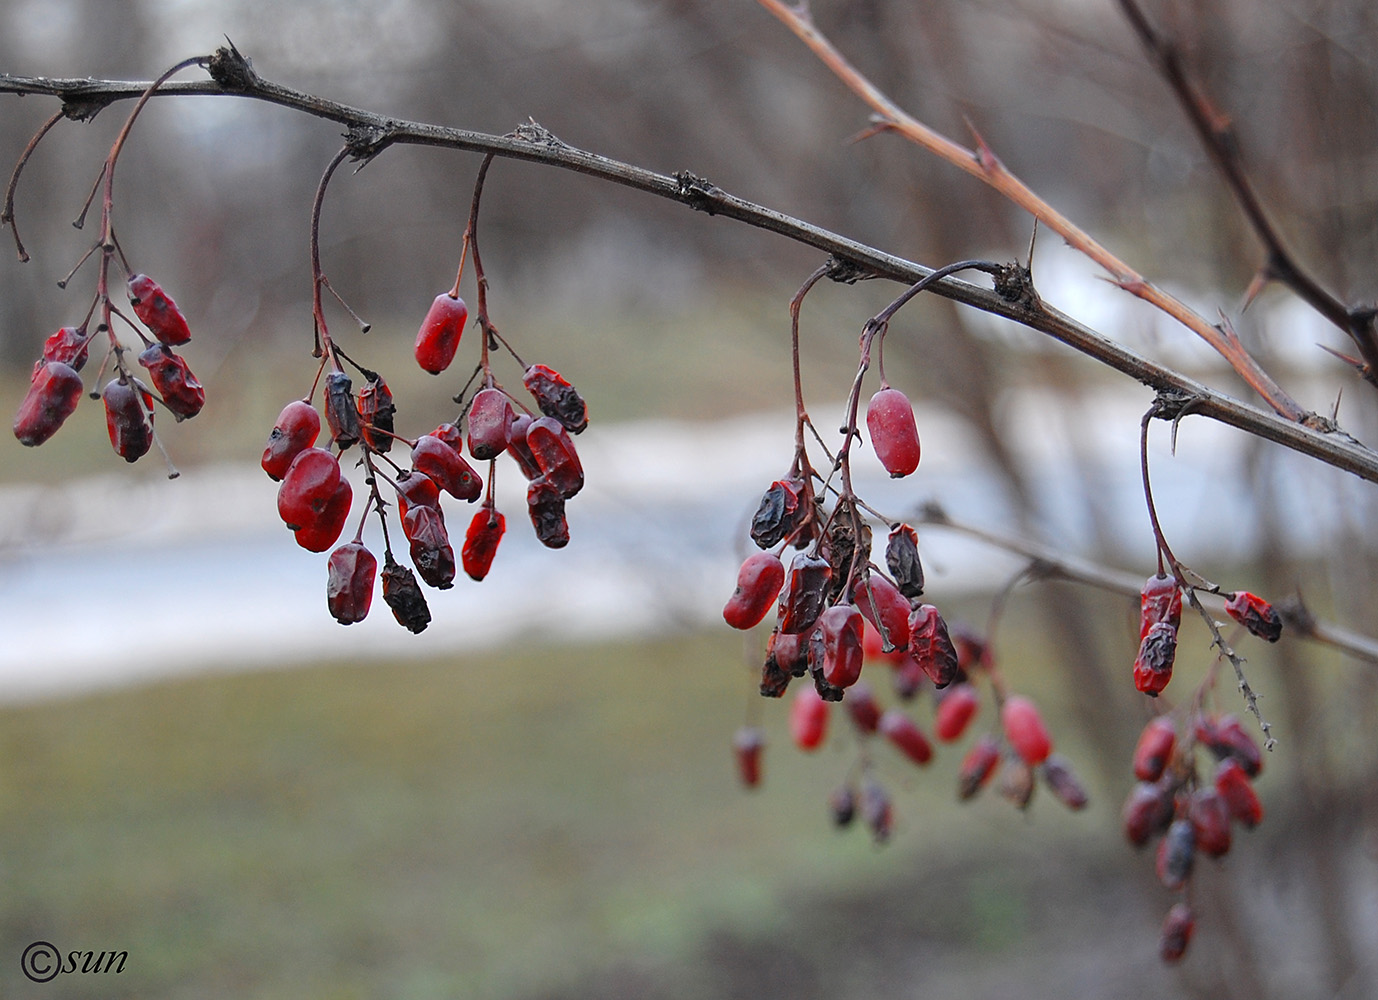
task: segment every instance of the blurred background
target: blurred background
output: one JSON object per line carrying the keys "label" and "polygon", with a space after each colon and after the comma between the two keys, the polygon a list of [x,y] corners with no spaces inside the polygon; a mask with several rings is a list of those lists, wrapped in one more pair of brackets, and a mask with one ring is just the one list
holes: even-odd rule
{"label": "blurred background", "polygon": [[[1044,793],[1022,814],[993,794],[959,807],[952,790],[965,739],[920,771],[882,745],[871,752],[897,814],[889,845],[831,827],[826,799],[858,759],[841,714],[817,755],[790,746],[783,705],[754,696],[764,635],[729,635],[720,618],[760,492],[789,466],[792,439],[787,302],[820,256],[776,238],[571,174],[498,160],[488,176],[481,231],[493,319],[524,357],[562,370],[588,398],[593,424],[579,442],[590,485],[570,506],[571,546],[549,553],[526,530],[515,470],[499,465],[499,500],[511,523],[489,580],[429,595],[436,623],[415,638],[376,611],[346,630],[325,614],[323,560],[291,544],[256,460],[279,409],[311,386],[308,214],[319,175],[340,143],[339,127],[233,98],[152,101],[119,162],[115,220],[126,255],[178,299],[195,333],[184,354],[209,391],[202,415],[160,433],[182,476],[170,484],[156,453],[128,468],[110,453],[98,408],[88,401],[42,449],[0,442],[0,989],[13,997],[1064,997],[1368,997],[1378,990],[1378,668],[1302,642],[1239,642],[1280,742],[1259,782],[1267,819],[1195,876],[1198,935],[1179,968],[1157,962],[1158,927],[1173,899],[1118,831],[1133,742],[1151,709],[1128,686],[1138,623],[1134,601],[1054,582],[1017,587],[992,642],[1007,684],[1038,699],[1092,798],[1075,816]],[[230,38],[268,80],[394,116],[503,134],[532,117],[568,143],[664,172],[690,170],[735,193],[931,266],[969,257],[1025,259],[1031,223],[979,184],[892,136],[854,142],[867,114],[781,25],[748,0],[377,0],[0,0],[0,72],[141,79]],[[969,120],[1011,169],[1130,263],[1210,316],[1223,309],[1287,390],[1364,441],[1377,440],[1372,392],[1318,345],[1347,345],[1280,289],[1239,313],[1259,249],[1113,4],[1083,0],[816,0],[816,21],[875,83],[923,120],[964,142]],[[857,489],[887,516],[906,517],[931,500],[963,520],[1147,576],[1153,549],[1138,478],[1137,429],[1151,393],[1036,335],[930,297],[907,305],[887,336],[887,375],[916,402],[926,457],[912,480],[894,483],[867,457]],[[1365,1],[1152,2],[1149,13],[1183,42],[1189,69],[1233,119],[1250,173],[1298,257],[1346,302],[1378,299],[1378,10]],[[1374,489],[1269,446],[1188,417],[1172,454],[1161,426],[1150,443],[1156,495],[1175,552],[1207,578],[1276,598],[1300,592],[1314,612],[1373,636]],[[431,298],[452,284],[478,156],[394,147],[359,172],[338,172],[324,204],[321,254],[332,284],[373,327],[365,336],[330,302],[330,327],[349,354],[389,379],[404,434],[452,419],[468,356],[440,379],[417,371],[409,348]],[[15,411],[45,336],[85,314],[92,272],[56,288],[93,237],[71,227],[125,111],[51,131],[22,174],[15,214],[32,262],[0,261],[0,410]],[[1229,393],[1247,392],[1213,356],[1044,236],[1032,264],[1045,301]],[[820,429],[840,421],[861,325],[900,290],[866,283],[816,288],[803,307],[804,392]],[[932,601],[978,633],[1020,560],[935,527],[921,530]],[[35,939],[67,949],[128,951],[125,973],[28,982],[18,956]],[[757,712],[768,737],[763,786],[747,793],[732,770],[731,733]],[[0,163],[13,164],[54,103],[0,100]],[[1185,625],[1174,690],[1183,702],[1212,665],[1205,628]],[[1228,679],[1206,704],[1243,714]]]}

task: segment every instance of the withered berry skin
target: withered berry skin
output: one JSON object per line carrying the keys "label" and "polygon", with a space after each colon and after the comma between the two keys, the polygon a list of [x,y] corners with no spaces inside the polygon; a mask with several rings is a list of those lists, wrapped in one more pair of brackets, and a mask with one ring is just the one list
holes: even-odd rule
{"label": "withered berry skin", "polygon": [[1181,888],[1190,877],[1193,869],[1197,846],[1195,828],[1190,820],[1182,818],[1173,820],[1159,845],[1156,857],[1156,871],[1160,881],[1166,888],[1174,890]]}
{"label": "withered berry skin", "polygon": [[535,364],[526,369],[523,378],[523,385],[531,392],[543,414],[556,420],[570,433],[578,434],[587,427],[588,421],[586,403],[574,387],[557,372],[545,365]]}
{"label": "withered berry skin", "polygon": [[75,370],[80,370],[88,359],[88,347],[89,341],[82,328],[63,327],[46,339],[42,351],[42,362],[59,362],[69,365]]}
{"label": "withered berry skin", "polygon": [[873,449],[892,478],[901,478],[915,472],[920,460],[920,444],[912,407],[905,393],[887,386],[878,391],[872,398],[867,407],[866,422]]}
{"label": "withered berry skin", "polygon": [[468,315],[467,307],[463,299],[445,292],[435,298],[418,332],[414,348],[414,356],[420,367],[431,374],[436,375],[448,368],[455,356]]}
{"label": "withered berry skin", "polygon": [[562,548],[568,544],[570,536],[565,513],[565,502],[559,490],[541,477],[529,483],[527,494],[528,512],[539,542],[550,548]]}
{"label": "withered berry skin", "polygon": [[886,563],[901,593],[910,600],[916,600],[923,595],[925,580],[918,549],[917,534],[911,526],[902,523],[896,525],[888,536],[886,552]]}
{"label": "withered berry skin", "polygon": [[1177,642],[1176,628],[1166,622],[1159,622],[1152,625],[1144,636],[1132,670],[1136,689],[1145,694],[1155,697],[1164,690],[1171,680],[1174,665]]}
{"label": "withered berry skin", "polygon": [[178,420],[189,419],[197,415],[205,405],[205,390],[192,373],[186,361],[174,353],[165,344],[152,344],[139,355],[138,362],[149,371],[150,380],[165,404]]}
{"label": "withered berry skin", "polygon": [[1225,757],[1217,766],[1214,782],[1215,788],[1226,804],[1232,818],[1248,828],[1252,828],[1260,822],[1263,816],[1262,805],[1243,766],[1233,757]]}
{"label": "withered berry skin", "polygon": [[1189,946],[1195,927],[1195,919],[1194,912],[1188,904],[1179,902],[1171,908],[1165,918],[1161,931],[1159,951],[1160,957],[1165,963],[1175,963],[1183,958]]}
{"label": "withered berry skin", "polygon": [[570,499],[579,492],[584,484],[584,475],[581,463],[569,434],[557,420],[546,415],[532,421],[525,436],[528,448],[545,480],[560,491],[562,498]]}
{"label": "withered berry skin", "polygon": [[972,746],[964,758],[959,771],[959,781],[958,798],[963,801],[970,799],[989,781],[1000,761],[1001,755],[999,745],[993,737],[986,735],[979,738]]}
{"label": "withered berry skin", "polygon": [[388,604],[398,622],[413,633],[420,633],[430,624],[431,616],[422,591],[411,570],[387,557],[381,577],[384,601]]}
{"label": "withered berry skin", "polygon": [[1279,615],[1269,602],[1249,592],[1241,591],[1232,595],[1225,605],[1226,612],[1252,634],[1270,643],[1277,642],[1280,637],[1283,625]]}
{"label": "withered berry skin", "polygon": [[1153,782],[1159,780],[1171,758],[1176,742],[1175,726],[1167,716],[1155,716],[1144,728],[1137,743],[1133,756],[1133,771],[1138,781]]}
{"label": "withered berry skin", "polygon": [[944,688],[957,679],[960,670],[957,652],[945,623],[935,606],[927,604],[921,604],[912,610],[909,621],[909,641],[910,657],[933,682],[936,687]]}
{"label": "withered berry skin", "polygon": [[128,294],[135,313],[160,342],[169,346],[178,346],[192,339],[187,322],[177,305],[156,282],[142,274],[134,274],[128,280]]}
{"label": "withered berry skin", "polygon": [[432,478],[441,489],[458,499],[473,502],[482,494],[483,481],[457,450],[434,435],[422,435],[412,449],[411,456],[414,469]]}
{"label": "withered berry skin", "polygon": [[440,508],[417,505],[409,508],[403,519],[404,532],[410,543],[410,552],[415,569],[425,583],[438,589],[449,589],[453,584],[456,568],[454,554]]}
{"label": "withered berry skin", "polygon": [[102,392],[110,441],[116,453],[130,463],[136,461],[148,452],[152,444],[152,427],[139,390],[129,382],[111,379]]}
{"label": "withered berry skin", "polygon": [[1087,805],[1089,798],[1084,786],[1067,759],[1060,754],[1051,753],[1041,766],[1041,773],[1045,783],[1054,797],[1070,810],[1079,811]]}
{"label": "withered berry skin", "polygon": [[756,512],[753,516],[750,534],[753,541],[762,549],[772,548],[783,540],[798,527],[805,513],[801,500],[801,485],[795,480],[780,480],[773,483],[764,494]]}
{"label": "withered berry skin", "polygon": [[82,395],[83,385],[81,378],[71,366],[62,362],[45,362],[35,369],[30,386],[17,412],[13,427],[16,438],[23,444],[31,447],[41,445],[53,436],[75,409]]}
{"label": "withered berry skin", "polygon": [[777,556],[770,552],[757,552],[748,557],[740,567],[735,590],[723,609],[724,620],[731,627],[744,630],[753,628],[762,621],[774,603],[783,585],[785,573],[783,565]]}
{"label": "withered berry skin", "polygon": [[387,453],[392,447],[396,408],[392,394],[384,379],[380,377],[368,381],[357,397],[357,407],[360,424],[360,433],[366,446],[377,453]]}
{"label": "withered berry skin", "polygon": [[361,425],[357,404],[353,396],[351,379],[344,372],[332,371],[326,377],[325,405],[327,422],[331,432],[333,444],[343,451],[357,443],[361,435]]}
{"label": "withered berry skin", "polygon": [[800,552],[793,559],[787,577],[787,583],[780,596],[779,630],[785,633],[804,633],[811,629],[822,613],[828,584],[832,577],[832,568],[825,559]]}
{"label": "withered berry skin", "polygon": [[370,609],[377,569],[377,559],[358,541],[339,546],[328,559],[327,603],[330,613],[340,624],[348,625],[364,620]]}
{"label": "withered berry skin", "polygon": [[1159,574],[1147,579],[1141,590],[1141,640],[1145,637],[1152,626],[1159,623],[1169,624],[1175,629],[1180,627],[1182,603],[1182,595],[1175,578],[1163,574]]}

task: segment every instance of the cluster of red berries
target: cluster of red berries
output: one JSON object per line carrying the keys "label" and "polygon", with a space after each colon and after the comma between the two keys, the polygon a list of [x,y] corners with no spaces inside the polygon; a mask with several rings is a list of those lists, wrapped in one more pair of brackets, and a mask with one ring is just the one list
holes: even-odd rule
{"label": "cluster of red berries", "polygon": [[107,364],[113,359],[115,375],[94,398],[103,399],[109,436],[115,452],[130,463],[148,453],[154,441],[154,402],[162,403],[178,421],[196,416],[205,404],[205,393],[184,359],[171,349],[191,340],[188,324],[173,300],[152,279],[137,273],[128,279],[128,294],[133,311],[153,338],[105,300],[107,314],[124,320],[144,344],[137,361],[147,370],[150,385],[134,375],[123,360],[125,350],[106,321],[87,332],[91,315],[77,327],[62,327],[47,339],[32,372],[30,385],[15,418],[13,428],[16,438],[26,446],[38,446],[50,439],[75,410],[85,387],[79,373],[88,360],[90,343],[98,332],[106,333],[109,344]]}
{"label": "cluster of red berries", "polygon": [[[1175,724],[1168,715],[1154,717],[1142,731],[1133,758],[1133,772],[1138,781],[1125,801],[1122,816],[1125,835],[1134,847],[1143,847],[1157,836],[1156,872],[1164,887],[1187,895],[1197,855],[1220,858],[1231,849],[1233,823],[1251,829],[1261,821],[1264,811],[1251,783],[1262,770],[1262,751],[1235,715],[1201,715],[1192,722],[1187,739],[1180,739]],[[1196,924],[1190,903],[1185,900],[1173,906],[1164,921],[1159,950],[1164,961],[1174,962],[1183,958]],[[1204,785],[1199,779],[1196,749],[1203,746],[1215,760],[1212,782]]]}
{"label": "cluster of red berries", "polygon": [[[352,488],[340,470],[339,457],[358,444],[371,495],[354,539],[335,549],[328,559],[327,606],[342,625],[361,621],[369,611],[378,571],[377,558],[362,544],[363,523],[371,506],[382,518],[388,503],[381,494],[379,480],[391,485],[415,573],[395,560],[384,523],[385,560],[381,576],[383,597],[400,624],[417,633],[430,623],[430,612],[416,577],[433,589],[451,588],[459,566],[476,582],[487,576],[507,523],[494,504],[493,473],[498,456],[509,453],[528,480],[528,510],[538,539],[550,548],[563,547],[569,539],[564,503],[583,488],[584,474],[570,435],[587,427],[587,407],[577,391],[553,369],[543,365],[527,365],[522,378],[539,414],[504,390],[494,378],[484,359],[482,384],[458,419],[410,441],[396,434],[393,395],[379,374],[359,368],[367,383],[356,395],[349,377],[339,366],[325,377],[324,405],[331,438],[327,448],[315,447],[323,423],[309,396],[286,405],[271,433],[260,464],[270,477],[280,481],[277,510],[302,547],[320,553],[339,540],[352,504]],[[419,331],[414,352],[418,364],[433,375],[444,371],[454,359],[468,315],[463,299],[444,292],[433,303]],[[469,503],[484,499],[468,526],[457,563],[440,500],[442,492]],[[388,455],[395,440],[410,446],[410,467],[402,467]],[[490,462],[488,485],[463,456],[466,447],[471,459]]]}

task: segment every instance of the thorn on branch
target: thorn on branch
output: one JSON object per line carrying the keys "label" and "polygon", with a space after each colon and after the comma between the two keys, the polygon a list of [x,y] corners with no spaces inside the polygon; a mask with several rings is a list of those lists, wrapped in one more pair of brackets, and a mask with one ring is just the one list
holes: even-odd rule
{"label": "thorn on branch", "polygon": [[679,171],[673,175],[678,185],[678,196],[681,201],[695,210],[702,211],[713,215],[713,202],[723,194],[722,190],[705,178],[696,175],[688,171]]}
{"label": "thorn on branch", "polygon": [[116,99],[114,95],[86,94],[76,92],[62,94],[62,114],[66,119],[78,122],[89,122]]}
{"label": "thorn on branch", "polygon": [[848,285],[874,277],[873,273],[855,261],[834,255],[827,259],[825,276],[834,281]]}
{"label": "thorn on branch", "polygon": [[1015,263],[1000,265],[994,276],[994,291],[1005,301],[1030,310],[1039,310],[1043,304],[1034,286],[1031,268]]}
{"label": "thorn on branch", "polygon": [[572,148],[547,128],[531,118],[526,122],[520,124],[508,134],[508,137],[554,149],[567,149]]}
{"label": "thorn on branch", "polygon": [[380,126],[356,124],[350,127],[345,136],[345,144],[352,159],[361,161],[359,170],[391,144],[392,138],[388,130]]}
{"label": "thorn on branch", "polygon": [[251,60],[241,54],[231,40],[227,36],[228,47],[218,48],[207,66],[211,78],[224,89],[234,91],[245,91],[255,89],[259,83],[259,78],[252,66]]}

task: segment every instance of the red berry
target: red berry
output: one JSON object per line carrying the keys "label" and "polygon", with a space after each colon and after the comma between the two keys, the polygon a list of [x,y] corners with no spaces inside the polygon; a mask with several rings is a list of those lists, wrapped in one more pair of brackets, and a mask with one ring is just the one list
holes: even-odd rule
{"label": "red berry", "polygon": [[297,400],[290,403],[282,410],[270,435],[261,460],[262,469],[275,481],[281,480],[297,455],[314,444],[320,432],[321,422],[318,412],[305,400]]}
{"label": "red berry", "polygon": [[881,711],[869,686],[864,683],[857,683],[846,692],[843,703],[854,724],[860,732],[867,734],[876,733],[881,717]]}
{"label": "red berry", "polygon": [[156,282],[141,273],[129,277],[128,288],[130,301],[137,316],[159,341],[169,346],[178,346],[192,339],[187,322],[175,303]]}
{"label": "red berry", "polygon": [[522,413],[514,416],[508,427],[506,436],[508,453],[514,458],[523,474],[528,480],[535,480],[541,476],[541,471],[531,451],[526,439],[527,432],[533,421],[529,414]]}
{"label": "red berry", "polygon": [[482,480],[457,450],[434,435],[423,435],[417,441],[411,452],[413,468],[433,479],[440,489],[459,499],[471,502],[478,499],[483,489]]}
{"label": "red berry", "polygon": [[317,521],[332,501],[342,480],[338,460],[327,450],[307,447],[296,455],[283,478],[278,494],[278,511],[285,524],[294,531]]}
{"label": "red berry", "polygon": [[914,608],[909,619],[910,656],[938,688],[944,688],[958,678],[959,670],[957,654],[946,625],[935,606],[928,604],[923,604]]}
{"label": "red berry", "polygon": [[324,552],[336,543],[342,532],[352,503],[352,489],[347,479],[341,478],[316,519],[295,530],[294,537],[300,546],[312,552]]}
{"label": "red berry", "polygon": [[537,364],[527,368],[523,377],[523,383],[536,399],[539,409],[543,414],[556,420],[570,433],[580,433],[588,426],[587,407],[582,397],[558,372],[544,365]]}
{"label": "red berry", "polygon": [[835,605],[820,614],[817,625],[822,637],[824,655],[821,667],[822,678],[831,687],[843,689],[855,684],[860,676],[864,659],[862,640],[863,619],[856,607],[849,605]]}
{"label": "red berry", "polygon": [[933,752],[931,745],[917,724],[908,715],[897,709],[889,709],[884,712],[879,720],[878,731],[914,762],[920,765],[925,765],[931,760]]}
{"label": "red berry", "polygon": [[764,733],[756,726],[742,726],[737,730],[733,740],[733,747],[739,778],[744,786],[751,788],[757,787],[761,779],[761,758],[764,747]]}
{"label": "red berry", "polygon": [[451,364],[456,353],[468,315],[467,308],[463,300],[446,292],[439,295],[435,298],[418,332],[414,349],[415,358],[422,369],[432,374],[439,374]]}
{"label": "red berry", "polygon": [[859,610],[889,645],[882,647],[883,652],[908,649],[909,643],[909,617],[911,612],[910,601],[888,580],[877,573],[870,573],[863,582],[855,588],[855,601]]}
{"label": "red berry", "polygon": [[780,599],[779,630],[786,633],[804,633],[810,630],[822,612],[828,584],[832,577],[832,568],[825,559],[805,553],[799,553],[793,558]]}
{"label": "red berry", "polygon": [[569,543],[569,531],[565,511],[565,501],[558,489],[542,478],[537,478],[528,485],[527,502],[529,515],[539,542],[550,548],[561,548]]}
{"label": "red berry", "polygon": [[359,542],[355,541],[341,546],[332,553],[328,561],[327,601],[330,613],[340,623],[346,625],[362,621],[368,613],[372,599],[377,568],[376,558]]}
{"label": "red berry", "polygon": [[964,801],[973,797],[987,782],[993,774],[1001,758],[1000,747],[993,737],[986,735],[979,738],[972,746],[964,757],[959,772],[959,799]]}
{"label": "red berry", "polygon": [[1160,573],[1147,579],[1141,591],[1141,640],[1145,637],[1152,626],[1160,622],[1169,624],[1175,629],[1180,627],[1182,596],[1175,578]]}
{"label": "red berry", "polygon": [[369,380],[357,396],[357,407],[362,437],[366,446],[378,453],[387,453],[392,446],[396,407],[390,389],[380,376]]}
{"label": "red berry", "polygon": [[1000,774],[999,793],[1020,810],[1027,809],[1036,788],[1034,769],[1027,762],[1017,758],[1007,758]]}
{"label": "red berry", "polygon": [[1214,780],[1215,789],[1224,801],[1232,818],[1248,828],[1253,828],[1261,821],[1263,814],[1262,805],[1243,766],[1233,757],[1227,757],[1218,763]]}
{"label": "red berry", "polygon": [[1172,677],[1177,641],[1176,629],[1168,622],[1158,622],[1150,627],[1144,636],[1134,664],[1133,675],[1136,689],[1145,694],[1155,697],[1166,688]]}
{"label": "red berry", "polygon": [[25,446],[37,446],[52,437],[77,406],[83,392],[83,383],[76,370],[64,362],[50,361],[39,365],[34,371],[29,388],[17,412],[13,426],[15,437]]}
{"label": "red berry", "polygon": [[1269,642],[1276,642],[1280,637],[1282,629],[1282,620],[1270,603],[1249,592],[1241,591],[1232,595],[1227,601],[1225,608],[1228,614],[1242,625],[1252,634]]}
{"label": "red berry", "polygon": [[398,508],[399,516],[404,518],[412,506],[420,506],[440,508],[440,491],[434,480],[422,473],[404,469],[395,480],[398,492]]}
{"label": "red berry", "polygon": [[731,627],[739,629],[751,629],[761,622],[775,601],[784,582],[784,568],[778,557],[770,552],[756,552],[747,558],[739,569],[736,588],[723,609],[723,617]]}
{"label": "red berry", "polygon": [[951,742],[960,739],[979,707],[979,698],[975,688],[970,683],[960,683],[947,688],[938,704],[935,717],[935,735],[940,741]]}
{"label": "red berry", "polygon": [[112,446],[118,455],[132,463],[147,453],[152,444],[152,427],[142,392],[131,382],[121,379],[108,382],[102,393],[106,414],[107,428]]}
{"label": "red berry", "polygon": [[813,686],[801,686],[791,704],[789,716],[789,727],[792,739],[801,750],[810,751],[816,750],[822,743],[825,737],[829,715],[829,704],[821,697]]}
{"label": "red berry", "polygon": [[1133,755],[1133,770],[1135,777],[1144,782],[1157,781],[1162,775],[1173,753],[1176,739],[1175,727],[1170,718],[1158,715],[1146,725],[1140,736]]}
{"label": "red berry", "polygon": [[58,362],[66,364],[76,370],[81,370],[88,358],[89,339],[82,328],[63,327],[46,339],[42,351],[42,361],[47,362]]}
{"label": "red berry", "polygon": [[1052,750],[1052,743],[1038,709],[1030,699],[1019,695],[1011,695],[1005,699],[1002,709],[1002,725],[1007,739],[1014,750],[1028,765],[1034,766],[1044,761]]}
{"label": "red berry", "polygon": [[449,589],[453,584],[456,567],[454,554],[443,519],[441,508],[417,505],[409,508],[403,519],[404,532],[410,543],[410,552],[415,569],[425,583],[439,589]]}
{"label": "red berry", "polygon": [[461,562],[466,574],[476,581],[482,581],[489,572],[496,550],[505,530],[505,517],[490,504],[486,504],[476,512],[467,530],[461,553]]}
{"label": "red berry", "polygon": [[1212,787],[1198,789],[1192,794],[1187,815],[1194,829],[1197,848],[1208,856],[1219,857],[1229,852],[1231,844],[1230,813],[1226,800]]}
{"label": "red berry", "polygon": [[1196,843],[1195,828],[1190,820],[1183,818],[1172,821],[1158,847],[1155,866],[1158,877],[1166,888],[1174,890],[1181,888],[1190,877],[1194,866]]}
{"label": "red berry", "polygon": [[1166,830],[1173,819],[1174,807],[1174,797],[1172,785],[1166,782],[1150,783],[1140,782],[1132,788],[1122,808],[1122,824],[1126,837],[1134,847],[1143,847],[1152,836]]}
{"label": "red berry", "polygon": [[1196,724],[1196,737],[1219,759],[1233,757],[1239,762],[1248,776],[1252,778],[1257,777],[1261,771],[1263,762],[1261,750],[1256,742],[1244,728],[1238,717],[1232,714],[1217,717],[1201,717]]}
{"label": "red berry", "polygon": [[764,697],[781,697],[793,677],[802,677],[808,672],[806,644],[802,635],[781,633],[778,628],[772,632],[767,644],[767,654],[763,665],[760,692]]}
{"label": "red berry", "polygon": [[170,411],[180,420],[196,416],[205,404],[205,391],[190,370],[185,360],[171,351],[165,344],[153,344],[141,353],[137,361],[148,370],[151,382]]}
{"label": "red berry", "polygon": [[559,490],[563,499],[570,499],[578,493],[584,484],[584,473],[572,440],[563,426],[555,419],[545,416],[532,421],[527,430],[526,441],[531,454],[545,479]]}
{"label": "red berry", "polygon": [[1193,909],[1186,903],[1177,903],[1168,911],[1162,926],[1159,948],[1160,959],[1168,963],[1175,963],[1185,955],[1194,932],[1195,921]]}
{"label": "red berry", "polygon": [[458,452],[462,452],[464,445],[464,439],[459,427],[455,424],[446,422],[439,425],[430,434]]}
{"label": "red berry", "polygon": [[477,460],[492,460],[508,448],[507,433],[514,416],[513,408],[506,394],[502,390],[490,387],[481,390],[473,397],[468,414],[468,447],[471,455]]}
{"label": "red berry", "polygon": [[873,396],[867,407],[866,423],[873,447],[882,464],[892,477],[897,478],[908,475],[917,469],[920,459],[920,444],[912,407],[905,394],[894,388],[884,387]]}
{"label": "red berry", "polygon": [[1048,756],[1040,770],[1045,783],[1053,795],[1067,808],[1077,812],[1088,804],[1088,796],[1084,786],[1066,758],[1059,754],[1053,753]]}

